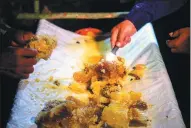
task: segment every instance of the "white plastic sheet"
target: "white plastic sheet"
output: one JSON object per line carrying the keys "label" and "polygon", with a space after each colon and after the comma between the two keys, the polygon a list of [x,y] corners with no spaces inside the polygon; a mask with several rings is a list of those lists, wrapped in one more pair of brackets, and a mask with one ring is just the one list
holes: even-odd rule
{"label": "white plastic sheet", "polygon": [[[27,80],[21,80],[19,84],[19,88],[17,93],[12,111],[11,117],[7,125],[8,128],[35,128],[37,127],[34,122],[35,118],[39,112],[43,109],[45,103],[50,100],[59,99],[63,99],[67,95],[67,91],[60,91],[52,89],[46,89],[42,88],[45,83],[49,83],[48,80],[51,75],[56,79],[60,79],[63,85],[67,85],[71,81],[72,73],[79,69],[78,65],[79,57],[82,53],[80,49],[80,44],[76,44],[75,38],[80,37],[80,36],[74,33],[60,28],[52,24],[45,20],[41,20],[38,29],[37,34],[47,34],[56,36],[58,40],[58,45],[52,54],[49,60],[41,60],[35,65],[35,69],[34,71]],[[145,25],[142,29],[133,36],[131,43],[127,45],[123,48],[118,50],[117,55],[121,56],[125,58],[127,62],[127,66],[131,67],[137,64],[141,63],[146,65],[148,69],[143,77],[140,81],[128,86],[129,90],[139,91],[143,93],[143,99],[150,104],[154,106],[149,110],[149,114],[152,119],[152,123],[150,127],[155,128],[185,128],[175,95],[168,75],[159,50],[153,29],[151,23]],[[72,45],[75,47],[79,47],[79,49],[74,51],[75,50],[68,48]],[[106,39],[104,43],[109,44],[109,39]],[[35,82],[36,78],[40,80],[39,82]]]}

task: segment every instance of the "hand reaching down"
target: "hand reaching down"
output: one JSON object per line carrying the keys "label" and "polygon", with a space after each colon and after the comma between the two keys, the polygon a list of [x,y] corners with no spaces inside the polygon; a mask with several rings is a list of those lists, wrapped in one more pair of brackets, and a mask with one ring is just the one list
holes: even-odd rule
{"label": "hand reaching down", "polygon": [[11,41],[3,51],[0,56],[0,72],[1,74],[5,74],[15,78],[28,78],[30,73],[32,73],[34,69],[33,67],[37,62],[35,58],[36,54],[37,56],[37,51],[32,49],[24,48],[24,47],[34,35],[33,33],[29,32],[20,31],[16,31],[13,35],[8,35],[9,40]]}
{"label": "hand reaching down", "polygon": [[0,57],[0,72],[4,73],[5,74],[13,76],[11,77],[20,78],[28,78],[30,73],[32,73],[34,71],[33,64],[34,66],[37,62],[35,58],[33,58],[37,55],[37,51],[31,49],[23,48],[18,48],[10,47],[6,49],[5,49],[1,56]]}
{"label": "hand reaching down", "polygon": [[22,47],[28,43],[29,43],[29,40],[33,37],[34,37],[36,36],[32,33],[31,32],[17,31],[13,37],[11,44],[12,46],[17,47]]}
{"label": "hand reaching down", "polygon": [[126,20],[113,27],[113,28],[111,32],[112,36],[111,34],[111,39],[112,47],[116,46],[115,45],[119,47],[123,47],[128,43],[131,41],[131,37],[134,33],[138,32],[137,31],[134,25],[131,21],[127,20]]}
{"label": "hand reaching down", "polygon": [[169,33],[170,37],[171,37],[175,38],[171,40],[167,40],[167,44],[170,49],[171,47],[171,52],[176,53],[185,53],[189,54],[190,52],[190,28],[188,27],[184,28],[182,28],[178,30],[177,30],[174,32]]}

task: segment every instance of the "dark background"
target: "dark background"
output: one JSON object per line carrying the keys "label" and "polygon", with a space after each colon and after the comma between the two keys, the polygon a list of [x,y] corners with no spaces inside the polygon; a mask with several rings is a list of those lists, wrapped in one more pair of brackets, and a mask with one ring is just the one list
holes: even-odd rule
{"label": "dark background", "polygon": [[[180,109],[182,113],[184,121],[188,128],[190,127],[190,55],[178,54],[172,54],[166,44],[166,40],[169,39],[168,33],[183,27],[190,27],[190,3],[188,3],[179,10],[173,13],[154,22],[153,21],[153,25],[163,59],[165,63],[168,72],[179,104]],[[41,0],[41,9],[42,11],[43,5],[47,5],[54,12],[62,12],[66,11],[77,12],[77,11],[86,12],[90,11],[93,12],[104,12],[125,11],[129,11],[134,3],[133,1],[128,3],[122,4],[115,0],[96,0],[98,1],[90,0],[58,0],[54,0],[54,3],[50,1],[46,0]],[[21,0],[16,0],[13,2],[6,1],[0,4],[4,6],[0,8],[1,17],[5,18],[7,23],[14,28],[26,30],[35,32],[38,21],[24,20],[15,20],[15,15],[19,12],[33,12],[32,0],[23,0],[21,3]],[[0,76],[1,98],[1,116],[3,127],[4,128],[9,116],[12,106],[17,87],[18,80],[10,78],[7,76]],[[74,31],[81,28],[89,27],[93,27],[98,28],[106,32],[111,31],[112,27],[121,21],[123,19],[112,19],[108,20],[56,20],[52,22],[59,26],[69,30]]]}

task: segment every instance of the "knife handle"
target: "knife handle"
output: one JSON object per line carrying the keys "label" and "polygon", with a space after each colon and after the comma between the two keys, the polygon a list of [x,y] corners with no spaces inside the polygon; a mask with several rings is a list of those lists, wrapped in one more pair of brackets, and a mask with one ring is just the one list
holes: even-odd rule
{"label": "knife handle", "polygon": [[114,47],[111,52],[116,55],[116,53],[119,48],[120,47],[115,46]]}

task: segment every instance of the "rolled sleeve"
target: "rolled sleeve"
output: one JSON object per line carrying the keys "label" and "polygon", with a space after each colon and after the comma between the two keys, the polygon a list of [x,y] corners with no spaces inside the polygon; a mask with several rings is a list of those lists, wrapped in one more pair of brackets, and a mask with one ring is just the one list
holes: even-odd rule
{"label": "rolled sleeve", "polygon": [[125,20],[129,20],[133,23],[137,30],[138,30],[146,23],[150,21],[150,17],[147,13],[137,10],[133,9],[135,10],[133,10],[129,13],[125,19]]}

